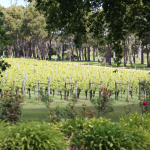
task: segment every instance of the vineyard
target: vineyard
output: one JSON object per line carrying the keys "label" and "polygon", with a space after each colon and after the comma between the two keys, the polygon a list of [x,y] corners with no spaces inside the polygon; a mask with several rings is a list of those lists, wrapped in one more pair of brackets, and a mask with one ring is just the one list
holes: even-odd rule
{"label": "vineyard", "polygon": [[[6,58],[4,60],[12,66],[6,70],[3,74],[3,79],[1,79],[1,90],[11,90],[13,87],[13,81],[15,81],[15,89],[22,89],[22,81],[24,81],[24,88],[27,92],[38,87],[38,83],[48,83],[50,80],[50,92],[54,97],[54,92],[57,91],[62,94],[64,91],[67,92],[67,96],[75,90],[75,84],[64,84],[67,83],[73,83],[77,82],[77,91],[78,99],[81,92],[85,94],[87,100],[88,92],[93,92],[93,94],[100,91],[105,88],[110,92],[115,93],[115,91],[120,92],[127,92],[127,85],[123,84],[117,85],[117,90],[115,87],[115,82],[120,83],[125,83],[129,82],[129,90],[131,95],[138,92],[139,88],[139,82],[144,80],[149,81],[149,72],[142,70],[120,69],[108,68],[99,66],[98,67],[79,65],[73,63],[51,62],[40,60],[31,59],[15,58],[10,59]],[[39,84],[40,89],[44,88],[48,91],[48,84]],[[90,84],[92,83],[98,83],[96,84]]]}

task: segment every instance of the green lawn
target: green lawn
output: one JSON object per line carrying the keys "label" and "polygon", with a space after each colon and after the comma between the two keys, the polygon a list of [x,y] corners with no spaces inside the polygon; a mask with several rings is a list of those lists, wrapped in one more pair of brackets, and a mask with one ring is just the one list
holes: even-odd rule
{"label": "green lawn", "polygon": [[[43,103],[43,102],[37,100],[38,96],[36,91],[36,93],[35,95],[33,91],[31,91],[31,99],[27,98],[30,96],[26,93],[28,92],[25,92],[25,102],[21,104],[22,106],[22,110],[23,114],[21,118],[22,121],[26,120],[30,121],[34,119],[38,121],[43,121],[49,122],[48,113],[49,110],[46,107]],[[125,106],[129,107],[130,105],[132,110],[131,112],[135,112],[136,111],[141,112],[140,108],[139,107],[139,101],[137,97],[138,96],[133,96],[133,99],[129,98],[130,103],[125,102],[126,98],[126,94],[125,96],[124,94],[122,99],[120,95],[118,101],[116,100],[114,100],[114,94],[112,97],[114,104],[115,109],[113,113],[108,114],[107,118],[111,118],[111,121],[115,122],[119,121],[119,116],[123,115],[125,114],[124,107]],[[81,105],[85,103],[87,105],[87,109],[90,109],[96,111],[95,107],[93,105],[88,98],[88,100],[85,100],[85,96],[84,93],[81,93],[80,98],[82,99],[78,99],[78,100],[75,106],[76,110],[79,111],[83,110]],[[59,105],[60,109],[65,108],[70,101],[65,100],[60,100],[60,95],[55,95],[54,98],[54,102],[51,103],[52,110],[53,108],[54,110],[56,106]],[[132,106],[131,106],[133,104],[133,103],[136,105]],[[98,94],[99,93],[96,93],[96,97]],[[58,94],[57,92],[54,93]],[[89,94],[88,97],[89,99]],[[96,116],[97,118],[97,113]],[[102,113],[101,115],[103,116]],[[68,99],[70,100],[70,98]]]}
{"label": "green lawn", "polygon": [[[117,63],[113,63],[112,61],[111,65],[108,65],[108,63],[102,63],[102,61],[100,61],[100,63],[96,61],[95,62],[91,61],[90,62],[86,61],[78,61],[74,60],[76,61],[71,61],[71,62],[67,60],[62,60],[58,62],[69,63],[75,63],[83,65],[84,64],[85,65],[89,65],[100,66],[98,65],[102,66],[111,67],[111,66],[117,68],[115,67],[120,68],[124,68],[122,67],[125,65],[123,63],[121,64],[119,65],[121,66],[117,67]],[[126,69],[136,69],[134,68],[142,70],[146,69],[144,70],[150,70],[150,69],[149,67],[148,69],[146,64],[133,64],[133,67],[131,68],[131,65],[129,64],[127,64],[126,67],[124,67]],[[55,61],[56,58],[54,57],[53,56],[51,62],[57,62],[57,60]]]}

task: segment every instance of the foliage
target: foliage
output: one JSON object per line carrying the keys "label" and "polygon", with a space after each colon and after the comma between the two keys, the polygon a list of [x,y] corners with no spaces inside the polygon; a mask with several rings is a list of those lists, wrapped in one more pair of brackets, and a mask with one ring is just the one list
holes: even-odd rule
{"label": "foliage", "polygon": [[61,125],[60,123],[58,124],[61,130],[67,135],[71,136],[70,139],[71,142],[70,145],[75,145],[80,149],[88,149],[86,150],[95,149],[105,150],[112,149],[142,149],[146,148],[149,141],[149,136],[142,130],[133,128],[125,127],[123,124],[115,123],[110,122],[108,119],[104,118],[100,118],[96,119],[97,118],[87,119],[77,119],[77,118],[72,120],[68,120]]}
{"label": "foliage", "polygon": [[3,11],[2,13],[0,9],[0,44],[2,47],[7,45],[9,45],[7,44],[12,45],[11,40],[10,42],[11,38],[12,37],[7,36],[6,33],[7,31],[5,27],[4,29],[4,20],[2,18],[4,15]]}
{"label": "foliage", "polygon": [[[115,51],[117,59],[116,60],[118,66],[120,63],[119,61],[122,56],[123,49],[120,44],[123,41],[125,44],[125,36],[129,33],[133,33],[137,32],[139,37],[140,38],[144,37],[145,33],[149,31],[149,14],[150,10],[148,6],[150,2],[148,0],[140,1],[141,0],[134,1],[128,0],[124,1],[116,0],[109,1],[105,0],[102,1],[98,0],[91,3],[91,1],[83,1],[79,0],[75,1],[70,1],[62,2],[58,0],[54,1],[53,0],[43,1],[36,1],[36,10],[43,11],[44,15],[48,18],[46,22],[47,26],[45,27],[49,34],[55,30],[55,26],[58,30],[64,29],[65,34],[74,33],[74,42],[78,48],[86,41],[89,33],[93,33],[93,37],[95,37],[100,41],[96,42],[100,44],[104,43],[104,28],[108,28],[108,34],[105,38],[106,44],[114,43],[113,50]],[[99,11],[99,6],[102,6],[103,10]],[[32,2],[32,0],[28,0],[28,2]],[[88,26],[89,30],[85,30]],[[90,17],[86,17],[90,14],[91,13]],[[143,19],[146,18],[146,20]],[[94,12],[93,10],[94,7]],[[141,16],[139,17],[136,16]]]}
{"label": "foliage", "polygon": [[86,120],[88,119],[86,118],[76,118],[72,119],[66,119],[68,120],[63,119],[62,122],[58,122],[57,125],[60,129],[65,135],[65,136],[69,136],[67,135],[71,136],[72,134],[73,133],[78,130],[82,130],[83,129],[83,125],[82,125],[85,121]]}
{"label": "foliage", "polygon": [[[6,149],[10,149],[21,150],[19,149],[25,150],[30,149],[35,150],[59,150],[66,149],[67,147],[67,143],[64,137],[63,133],[60,132],[57,126],[43,122],[44,123],[35,122],[37,121],[33,121],[31,122],[27,122],[17,123],[17,124],[12,126],[8,126],[2,129],[0,133],[0,148]],[[1,125],[3,123],[0,123],[0,127]]]}
{"label": "foliage", "polygon": [[22,102],[22,96],[14,93],[15,92],[8,91],[10,92],[6,91],[5,92],[3,96],[0,100],[1,104],[0,102],[0,107],[2,111],[2,113],[0,117],[0,119],[4,120],[13,122],[15,121],[19,121],[20,118],[22,114],[21,109],[20,103]]}
{"label": "foliage", "polygon": [[[140,95],[140,100],[139,104],[142,109],[142,114],[145,113],[149,112],[150,114],[150,86],[149,81],[143,80],[145,81],[141,81],[140,84],[141,91],[139,92],[143,93],[141,97]],[[142,96],[142,100],[141,98]]]}
{"label": "foliage", "polygon": [[62,120],[62,118],[67,119],[73,119],[76,115],[77,117],[77,113],[74,109],[74,107],[77,101],[76,95],[73,93],[71,101],[73,102],[71,103],[69,103],[66,107],[65,109],[61,109],[61,111],[58,105],[55,110],[51,110],[50,108],[49,112],[49,117],[51,122],[58,122]]}
{"label": "foliage", "polygon": [[40,97],[41,101],[45,104],[47,108],[50,108],[50,103],[54,101],[53,100],[52,96],[49,97],[48,93],[44,93],[42,89],[38,92],[40,93]]}
{"label": "foliage", "polygon": [[146,113],[145,115],[144,113],[142,117],[141,114],[140,114],[136,112],[134,113],[129,113],[129,115],[125,115],[121,117],[120,118],[120,123],[121,123],[126,126],[131,127],[138,128],[142,128],[143,130],[150,131],[150,125],[149,127],[150,121],[150,114]]}
{"label": "foliage", "polygon": [[3,78],[2,71],[4,71],[11,66],[11,65],[6,62],[2,59],[0,62],[0,70],[1,78],[2,76]]}
{"label": "foliage", "polygon": [[132,103],[134,104],[130,105],[127,107],[124,106],[124,109],[125,113],[129,115],[131,112],[131,106],[134,106],[136,104]]}
{"label": "foliage", "polygon": [[91,101],[95,106],[96,110],[97,108],[98,113],[98,117],[100,117],[100,112],[101,112],[106,116],[109,112],[113,112],[114,110],[112,100],[113,99],[109,98],[109,97],[107,89],[103,89],[102,92],[103,93],[102,96],[97,98],[97,100],[93,99]]}

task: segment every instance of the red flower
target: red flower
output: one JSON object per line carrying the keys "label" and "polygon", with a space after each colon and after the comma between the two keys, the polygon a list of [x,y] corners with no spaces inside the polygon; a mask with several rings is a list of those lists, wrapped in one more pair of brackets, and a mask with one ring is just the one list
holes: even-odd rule
{"label": "red flower", "polygon": [[17,107],[20,105],[17,103],[16,106]]}
{"label": "red flower", "polygon": [[147,104],[147,102],[145,101],[143,101],[142,105],[146,106]]}

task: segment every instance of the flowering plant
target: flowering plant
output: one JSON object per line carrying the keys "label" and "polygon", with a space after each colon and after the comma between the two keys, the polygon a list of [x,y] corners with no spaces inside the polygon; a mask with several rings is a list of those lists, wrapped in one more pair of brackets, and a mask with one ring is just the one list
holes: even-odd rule
{"label": "flowering plant", "polygon": [[143,114],[144,113],[148,113],[146,112],[150,113],[150,91],[149,93],[150,86],[149,82],[143,81],[141,82],[140,83],[140,106],[142,109],[142,116]]}
{"label": "flowering plant", "polygon": [[3,96],[0,100],[0,109],[2,110],[2,114],[0,115],[0,119],[8,121],[12,122],[17,121],[19,120],[22,114],[21,109],[20,103],[22,102],[22,96],[17,94],[14,94],[14,92],[10,92],[6,91],[5,92]]}
{"label": "flowering plant", "polygon": [[145,101],[143,101],[142,105],[146,106],[147,104],[147,102]]}

